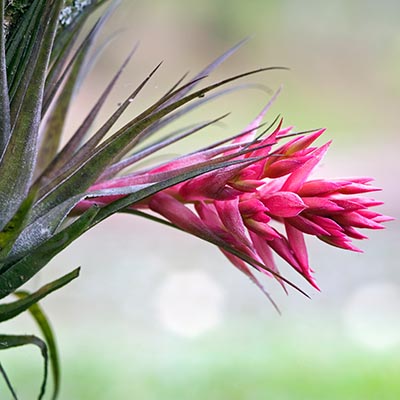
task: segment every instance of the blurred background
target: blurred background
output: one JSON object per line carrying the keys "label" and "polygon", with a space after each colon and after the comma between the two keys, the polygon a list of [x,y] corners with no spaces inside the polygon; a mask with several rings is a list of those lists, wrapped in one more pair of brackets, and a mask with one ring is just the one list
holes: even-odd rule
{"label": "blurred background", "polygon": [[[271,280],[260,277],[282,310],[280,317],[260,291],[229,263],[216,248],[189,236],[132,216],[116,216],[91,231],[53,261],[31,285],[32,289],[74,268],[82,265],[81,278],[41,303],[56,330],[62,361],[62,400],[159,399],[261,400],[266,399],[400,399],[400,273],[398,269],[399,222],[388,223],[385,231],[369,232],[370,240],[358,244],[366,253],[354,254],[326,246],[316,240],[309,240],[310,255],[321,294],[306,285],[282,262],[281,272],[304,288],[313,300],[291,290],[288,296]],[[333,139],[333,143],[317,174],[325,177],[372,176],[383,190],[374,196],[386,202],[379,210],[399,219],[399,177],[400,33],[399,25],[400,3],[394,0],[308,1],[225,0],[181,1],[124,1],[110,19],[98,45],[112,37],[110,45],[102,52],[80,91],[69,119],[72,133],[134,44],[140,41],[139,49],[118,84],[103,113],[104,119],[159,61],[165,60],[161,70],[124,117],[126,122],[168,90],[187,70],[194,74],[241,39],[250,37],[248,43],[214,72],[208,82],[262,66],[283,65],[291,71],[274,71],[251,77],[246,81],[263,85],[227,95],[177,122],[180,127],[231,112],[223,126],[213,127],[167,151],[168,155],[186,152],[243,129],[269,99],[266,89],[277,90],[282,83],[284,89],[265,120],[270,122],[279,114],[298,130],[326,127],[325,141]],[[20,349],[2,353],[2,362],[23,398],[30,399],[43,369],[37,349]],[[28,315],[6,326],[11,332],[30,333],[36,329]],[[7,399],[4,383],[0,381],[0,399]]]}

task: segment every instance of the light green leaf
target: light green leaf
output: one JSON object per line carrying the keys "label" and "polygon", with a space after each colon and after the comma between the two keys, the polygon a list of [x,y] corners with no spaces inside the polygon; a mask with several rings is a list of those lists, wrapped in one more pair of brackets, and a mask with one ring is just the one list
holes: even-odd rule
{"label": "light green leaf", "polygon": [[[60,366],[57,346],[54,334],[48,319],[38,303],[34,303],[29,309],[29,311],[39,327],[45,339],[48,349],[49,356],[53,379],[54,386],[52,398],[54,400],[56,399],[59,392],[60,384]],[[64,281],[62,286],[66,284],[77,277],[79,273],[79,269],[78,269],[58,280],[59,281],[63,280]],[[21,291],[15,293],[22,301],[33,295],[26,292]]]}

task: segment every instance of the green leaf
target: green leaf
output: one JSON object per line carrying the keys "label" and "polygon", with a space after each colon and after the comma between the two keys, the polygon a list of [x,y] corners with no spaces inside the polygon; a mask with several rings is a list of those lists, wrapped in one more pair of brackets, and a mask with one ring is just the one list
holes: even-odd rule
{"label": "green leaf", "polygon": [[38,399],[40,400],[44,397],[46,387],[48,370],[48,360],[47,347],[45,342],[41,339],[35,336],[31,335],[8,335],[0,334],[0,350],[3,350],[26,345],[33,345],[37,346],[40,350],[44,361],[44,375],[39,396]]}
{"label": "green leaf", "polygon": [[[30,68],[32,73],[27,76],[29,83],[21,104],[18,108],[17,118],[14,122],[13,132],[0,164],[0,202],[2,206],[0,210],[0,230],[10,220],[19,207],[28,192],[34,166],[36,155],[37,139],[39,128],[45,76],[58,19],[59,11],[62,5],[63,0],[54,0],[46,4],[45,11],[49,12],[51,18],[44,25],[44,34],[36,39],[40,41],[34,45],[37,49],[35,61]],[[30,79],[31,75],[35,78]]]}
{"label": "green leaf", "polygon": [[10,135],[11,126],[10,119],[10,106],[8,92],[7,72],[6,67],[5,42],[4,25],[4,4],[5,0],[0,0],[0,117],[0,160],[8,142]]}
{"label": "green leaf", "polygon": [[[47,317],[37,302],[29,307],[29,311],[39,327],[45,339],[48,349],[49,356],[53,379],[54,386],[52,399],[55,400],[59,392],[60,384],[60,366],[57,346],[54,334]],[[63,284],[57,288],[59,288],[68,283],[79,275],[79,269],[74,270],[74,271],[58,280],[59,281],[63,280]],[[20,291],[15,293],[22,301],[32,296],[27,292]]]}
{"label": "green leaf", "polygon": [[18,294],[23,292],[14,293],[19,296],[20,300],[9,303],[0,304],[0,323],[13,318],[25,311],[39,301],[51,293],[61,288],[79,276],[79,268],[66,275],[56,280],[45,285],[35,292],[31,294]]}
{"label": "green leaf", "polygon": [[13,99],[22,77],[26,77],[26,71],[30,66],[29,64],[39,32],[43,27],[40,22],[42,17],[45,1],[43,0],[34,0],[27,11],[24,12],[18,24],[18,29],[14,29],[9,35],[7,42],[6,52],[8,79],[9,79],[10,98]]}
{"label": "green leaf", "polygon": [[34,276],[38,272],[55,256],[86,231],[91,222],[98,212],[98,207],[93,207],[85,212],[84,214],[68,226],[34,249],[18,261],[6,266],[6,269],[0,274],[0,298],[3,298],[16,290]]}

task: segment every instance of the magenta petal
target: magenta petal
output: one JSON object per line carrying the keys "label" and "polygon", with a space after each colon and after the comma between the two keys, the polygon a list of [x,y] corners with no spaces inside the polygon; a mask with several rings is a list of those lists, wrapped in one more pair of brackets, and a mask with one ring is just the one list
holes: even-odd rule
{"label": "magenta petal", "polygon": [[251,199],[244,200],[239,202],[239,208],[241,215],[245,218],[249,217],[260,212],[264,212],[265,211],[265,207],[263,203],[259,200],[255,198],[251,198]]}
{"label": "magenta petal", "polygon": [[297,215],[307,207],[302,200],[297,194],[290,192],[285,191],[281,191],[274,194],[268,195],[263,196],[262,201],[272,215],[280,217],[293,217]]}
{"label": "magenta petal", "polygon": [[232,235],[236,237],[238,241],[250,248],[252,248],[252,244],[248,236],[247,230],[244,224],[242,216],[239,211],[239,201],[237,197],[236,199],[229,201],[216,201],[215,204],[216,209],[221,220],[225,227]]}
{"label": "magenta petal", "polygon": [[173,197],[161,192],[151,197],[149,204],[150,209],[158,213],[174,224],[185,231],[204,238],[215,237],[211,232],[196,214],[195,214],[188,208]]}
{"label": "magenta petal", "polygon": [[383,229],[384,227],[378,223],[373,221],[366,217],[365,217],[358,212],[345,212],[334,216],[335,221],[342,225],[346,226],[346,225],[360,228],[377,229]]}
{"label": "magenta petal", "polygon": [[311,154],[314,156],[307,161],[300,167],[293,172],[287,179],[282,188],[283,191],[290,191],[295,192],[299,191],[305,181],[322,158],[328,149],[331,142],[328,142],[323,146],[317,149]]}
{"label": "magenta petal", "polygon": [[304,274],[306,275],[310,274],[310,269],[308,259],[308,255],[306,247],[303,233],[299,230],[295,228],[289,223],[285,222],[285,228],[289,244],[293,250],[302,268]]}
{"label": "magenta petal", "polygon": [[290,155],[307,148],[308,147],[318,138],[324,133],[326,129],[322,129],[317,131],[310,134],[294,138],[283,146],[282,148],[282,152],[286,155]]}
{"label": "magenta petal", "polygon": [[272,240],[280,237],[279,233],[265,222],[259,221],[252,218],[250,218],[245,220],[245,224],[247,228],[248,228],[250,232],[253,232],[261,237],[266,240]]}
{"label": "magenta petal", "polygon": [[[319,236],[320,235],[329,235],[330,233],[329,231],[325,229],[317,223],[313,222],[314,221],[310,219],[299,215],[292,218],[287,218],[286,221],[287,221],[296,228],[301,231],[308,234],[313,235]],[[310,218],[314,218],[314,216],[310,216]]]}
{"label": "magenta petal", "polygon": [[352,184],[352,182],[347,181],[333,180],[333,181],[322,179],[317,180],[312,180],[305,182],[298,192],[301,197],[307,197],[320,196],[336,192],[344,187]]}
{"label": "magenta petal", "polygon": [[328,214],[334,212],[343,211],[343,208],[336,203],[337,202],[332,201],[328,198],[322,197],[303,197],[302,199],[304,203],[308,208],[307,212],[320,214],[321,213],[326,213]]}

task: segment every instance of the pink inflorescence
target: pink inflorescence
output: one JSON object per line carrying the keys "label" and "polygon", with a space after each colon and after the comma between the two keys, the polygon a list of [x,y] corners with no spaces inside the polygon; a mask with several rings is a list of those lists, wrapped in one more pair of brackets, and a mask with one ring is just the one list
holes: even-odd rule
{"label": "pink inflorescence", "polygon": [[[265,110],[242,134],[238,136],[228,145],[213,147],[185,156],[149,170],[105,181],[92,187],[91,191],[146,183],[172,172],[197,163],[228,156],[241,162],[199,176],[159,192],[132,208],[151,210],[181,229],[218,245],[231,262],[260,286],[244,261],[250,259],[256,261],[253,265],[262,272],[274,276],[282,283],[273,255],[277,254],[308,280],[314,287],[318,288],[313,278],[303,234],[312,235],[331,245],[354,251],[361,251],[352,244],[352,239],[366,239],[358,228],[383,229],[382,223],[393,219],[370,209],[383,203],[360,195],[380,189],[370,185],[372,178],[310,179],[310,175],[328,149],[330,142],[319,147],[312,144],[325,132],[321,130],[301,135],[295,135],[283,145],[276,147],[281,138],[290,137],[290,128],[283,129],[280,123],[273,133],[264,138],[256,138],[256,131]],[[82,210],[94,203],[105,204],[116,199],[112,196],[80,203],[76,209]],[[228,250],[233,248],[239,254],[234,254]]]}

